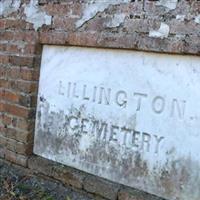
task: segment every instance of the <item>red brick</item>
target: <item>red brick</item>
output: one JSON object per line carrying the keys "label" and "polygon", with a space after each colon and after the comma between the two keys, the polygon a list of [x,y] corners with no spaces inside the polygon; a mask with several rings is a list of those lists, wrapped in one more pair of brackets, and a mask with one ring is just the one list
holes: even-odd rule
{"label": "red brick", "polygon": [[0,102],[0,112],[3,112],[4,110],[4,106],[3,102]]}
{"label": "red brick", "polygon": [[7,68],[5,67],[0,67],[0,77],[5,78],[7,77]]}
{"label": "red brick", "polygon": [[5,152],[5,159],[16,164],[23,165],[21,166],[27,167],[27,165],[28,157],[26,156],[21,155],[14,152],[6,149]]}
{"label": "red brick", "polygon": [[[13,116],[12,119],[9,115],[10,120],[11,120],[9,124],[10,126],[11,124],[12,128],[16,128],[18,130],[20,129],[22,131],[30,132],[34,130],[34,124],[35,126],[34,120],[31,120],[17,117]],[[8,117],[7,115],[6,117]]]}
{"label": "red brick", "polygon": [[0,44],[0,51],[4,52],[4,53],[8,52],[6,53],[13,54],[17,54],[22,56],[25,55],[32,56],[30,55],[34,56],[35,54],[40,55],[42,50],[41,49],[41,45],[35,44],[28,44],[22,41],[20,45],[20,43],[17,44],[13,43],[4,44]]}
{"label": "red brick", "polygon": [[63,17],[68,15],[69,16],[71,10],[71,6],[73,5],[67,4],[64,5],[60,4],[54,4],[50,3],[44,6],[44,10],[50,15],[54,16],[58,15]]}
{"label": "red brick", "polygon": [[39,44],[26,44],[28,45],[24,45],[26,46],[20,51],[25,53],[28,54],[32,54],[41,55],[42,51],[42,46]]}
{"label": "red brick", "polygon": [[4,55],[0,54],[0,64],[8,64],[9,62],[9,56],[8,55]]}
{"label": "red brick", "polygon": [[24,92],[32,93],[36,93],[37,89],[37,85],[38,87],[37,83],[24,81],[18,81],[17,84],[19,89]]}
{"label": "red brick", "polygon": [[16,92],[31,93],[35,93],[37,92],[38,84],[37,82],[28,81],[20,80],[8,80],[0,79],[0,86],[5,88],[15,90]]}
{"label": "red brick", "polygon": [[10,56],[9,58],[9,62],[15,66],[28,66],[32,67],[34,63],[34,59],[36,58],[32,57],[18,56]]}
{"label": "red brick", "polygon": [[19,100],[19,96],[21,96],[13,92],[6,90],[3,92],[3,99],[7,101],[16,102],[20,101]]}
{"label": "red brick", "polygon": [[14,31],[1,31],[0,34],[0,40],[6,41],[10,41],[14,39],[14,33],[15,35]]}
{"label": "red brick", "polygon": [[25,67],[11,67],[7,68],[3,67],[5,68],[0,69],[0,73],[2,77],[4,77],[17,80],[18,79],[33,81],[35,81],[39,79],[39,70],[34,69]]}
{"label": "red brick", "polygon": [[5,113],[1,116],[1,119],[3,124],[8,126],[11,125],[12,121],[12,119],[9,115],[8,117]]}
{"label": "red brick", "polygon": [[0,158],[3,158],[4,160],[5,154],[5,147],[1,146],[0,147]]}
{"label": "red brick", "polygon": [[0,88],[0,99],[3,99],[4,91],[4,89]]}
{"label": "red brick", "polygon": [[0,52],[5,52],[8,44],[0,44]]}
{"label": "red brick", "polygon": [[2,79],[0,79],[0,88],[8,88],[10,84],[9,84],[8,80]]}
{"label": "red brick", "polygon": [[10,114],[21,117],[25,117],[25,118],[29,117],[29,116],[31,112],[29,109],[23,107],[17,106],[19,105],[14,105],[6,103],[4,103],[3,106],[4,111],[8,113],[9,114]]}
{"label": "red brick", "polygon": [[0,19],[0,31],[1,29],[4,30],[5,28],[6,20],[4,19]]}
{"label": "red brick", "polygon": [[26,68],[21,68],[20,71],[20,78],[24,80],[33,80],[34,81],[39,79],[39,71]]}
{"label": "red brick", "polygon": [[34,139],[33,132],[19,132],[21,131],[17,132],[15,139],[18,141],[20,141],[26,143],[33,143],[33,137]]}
{"label": "red brick", "polygon": [[41,32],[39,38],[40,43],[45,44],[43,43],[48,44],[65,44],[68,34],[69,33],[61,32]]}
{"label": "red brick", "polygon": [[31,98],[31,107],[36,107],[37,101],[37,95],[32,95]]}
{"label": "red brick", "polygon": [[77,2],[72,4],[71,6],[72,10],[72,14],[77,16],[81,16],[83,12],[83,6],[84,6],[82,2],[81,1],[77,1]]}
{"label": "red brick", "polygon": [[13,40],[16,41],[20,41],[27,42],[29,44],[35,44],[37,42],[38,38],[38,33],[34,31],[15,31],[15,33],[13,37]]}
{"label": "red brick", "polygon": [[[20,154],[23,155],[30,155],[32,153],[33,145],[31,144],[27,144],[17,141],[13,139],[8,138],[4,138],[6,139],[6,144],[5,144],[7,149]],[[0,138],[1,139],[4,137]]]}
{"label": "red brick", "polygon": [[36,105],[36,99],[37,99],[35,95],[27,94],[21,94],[17,92],[13,91],[11,91],[4,89],[0,89],[0,99],[4,100],[4,101],[13,103],[18,104],[25,107],[32,107]]}
{"label": "red brick", "polygon": [[30,28],[33,29],[33,25],[30,26],[30,23],[28,23],[24,20],[18,19],[7,19],[5,24],[5,28],[8,29],[13,29],[17,30],[15,29],[23,30],[28,28],[29,30]]}
{"label": "red brick", "polygon": [[38,83],[34,82],[22,81],[17,81],[16,84],[17,82],[17,87],[20,91],[30,93],[36,93],[37,91]]}
{"label": "red brick", "polygon": [[19,79],[20,75],[20,67],[8,67],[10,68],[6,68],[7,72],[7,74],[6,78],[13,79]]}
{"label": "red brick", "polygon": [[5,136],[5,126],[0,123],[0,136]]}
{"label": "red brick", "polygon": [[0,135],[0,146],[2,146],[6,147],[7,145],[7,138],[3,136]]}
{"label": "red brick", "polygon": [[31,96],[29,95],[21,95],[19,99],[19,100],[18,104],[25,107],[31,107]]}
{"label": "red brick", "polygon": [[10,53],[20,53],[20,49],[19,49],[18,45],[12,44],[8,44],[6,48],[6,51]]}
{"label": "red brick", "polygon": [[3,126],[3,114],[5,113],[1,112],[0,113],[0,126]]}
{"label": "red brick", "polygon": [[76,28],[75,26],[75,22],[78,20],[74,18],[64,17],[63,16],[59,17],[55,16],[57,17],[54,17],[53,22],[53,28],[55,28],[57,30],[67,31],[71,31],[75,29]]}
{"label": "red brick", "polygon": [[68,39],[68,43],[74,45],[79,45],[81,46],[85,44],[88,44],[88,46],[96,46],[100,45],[96,42],[99,42],[97,41],[100,36],[100,35],[97,34],[99,33],[90,33],[84,32],[82,33],[73,33],[69,34]]}
{"label": "red brick", "polygon": [[33,142],[33,132],[24,130],[24,131],[19,129],[8,127],[4,128],[6,127],[1,126],[1,132],[2,136],[12,139],[16,140],[17,141],[28,144],[32,144]]}

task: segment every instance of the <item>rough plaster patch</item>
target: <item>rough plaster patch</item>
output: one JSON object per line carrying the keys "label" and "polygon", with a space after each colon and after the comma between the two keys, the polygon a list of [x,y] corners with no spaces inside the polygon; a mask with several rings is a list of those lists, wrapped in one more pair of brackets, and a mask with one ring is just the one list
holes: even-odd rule
{"label": "rough plaster patch", "polygon": [[44,24],[49,25],[51,24],[51,21],[52,17],[46,14],[47,13],[43,11],[39,8],[38,4],[38,0],[31,0],[29,4],[26,6],[25,7],[24,11],[26,15],[26,20],[31,23],[33,23],[34,29],[36,30]]}
{"label": "rough plaster patch", "polygon": [[185,19],[185,15],[177,15],[176,18],[178,21],[184,21]]}
{"label": "rough plaster patch", "polygon": [[170,30],[168,25],[162,22],[161,23],[160,28],[157,30],[153,30],[149,32],[149,36],[151,37],[160,38],[164,38],[168,37],[169,33],[169,29]]}
{"label": "rough plaster patch", "polygon": [[195,22],[199,24],[200,24],[200,15],[199,15],[195,17]]}
{"label": "rough plaster patch", "polygon": [[17,11],[19,9],[20,5],[20,0],[14,0],[16,1],[10,0],[1,0],[0,3],[0,15],[4,15],[5,16],[11,14],[13,12]]}
{"label": "rough plaster patch", "polygon": [[109,22],[106,23],[106,26],[112,28],[120,26],[120,24],[124,22],[126,15],[122,13],[120,14],[114,14],[112,18]]}
{"label": "rough plaster patch", "polygon": [[158,1],[156,5],[161,6],[167,7],[168,9],[172,10],[176,8],[178,0],[161,0],[159,1]]}
{"label": "rough plaster patch", "polygon": [[80,27],[86,22],[95,16],[98,12],[102,12],[107,8],[108,8],[109,5],[116,5],[122,3],[127,3],[131,1],[129,0],[113,0],[109,1],[105,0],[92,0],[94,1],[89,1],[91,2],[85,5],[85,9],[84,9],[82,18],[80,19],[76,22],[76,26],[77,28]]}

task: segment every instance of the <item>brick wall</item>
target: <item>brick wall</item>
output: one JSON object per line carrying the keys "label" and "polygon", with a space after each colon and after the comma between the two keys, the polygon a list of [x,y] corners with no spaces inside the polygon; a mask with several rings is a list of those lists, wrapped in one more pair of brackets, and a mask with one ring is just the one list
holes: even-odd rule
{"label": "brick wall", "polygon": [[[32,156],[32,152],[34,133],[34,124],[37,92],[42,46],[44,44],[89,46],[96,47],[113,48],[134,49],[148,51],[171,53],[200,55],[200,1],[196,0],[151,1],[147,0],[142,1],[124,0],[84,0],[80,1],[76,0],[0,0],[0,157],[9,161],[29,168],[43,174],[50,176],[67,183],[74,187],[93,193],[108,199],[122,199],[130,200],[155,199],[155,197],[145,196],[146,194],[126,188],[80,172],[76,170],[74,171],[66,167],[64,171],[54,172],[46,174],[46,168],[56,163],[46,164],[47,160]],[[65,173],[63,177],[59,174]],[[39,163],[35,164],[39,159]]]}

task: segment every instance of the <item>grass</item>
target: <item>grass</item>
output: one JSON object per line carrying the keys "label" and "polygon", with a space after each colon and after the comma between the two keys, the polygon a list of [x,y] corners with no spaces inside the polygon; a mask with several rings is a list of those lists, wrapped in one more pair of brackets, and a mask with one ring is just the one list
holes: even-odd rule
{"label": "grass", "polygon": [[[0,186],[2,191],[3,189],[3,195],[1,195],[0,200],[55,200],[54,197],[49,194],[40,187],[39,186],[35,188],[31,186],[24,183],[21,183],[13,182],[10,180],[4,177],[0,177]],[[71,199],[66,199],[69,200]]]}

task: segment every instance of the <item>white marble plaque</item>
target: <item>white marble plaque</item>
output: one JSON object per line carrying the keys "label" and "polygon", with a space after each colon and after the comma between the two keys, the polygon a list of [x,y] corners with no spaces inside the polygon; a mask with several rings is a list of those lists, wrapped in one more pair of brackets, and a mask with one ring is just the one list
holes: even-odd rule
{"label": "white marble plaque", "polygon": [[37,109],[34,152],[41,156],[116,182],[143,190],[171,200],[199,200],[200,196],[200,67],[200,58],[192,56],[183,56],[120,50],[116,50],[74,47],[44,46],[42,58]]}

